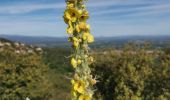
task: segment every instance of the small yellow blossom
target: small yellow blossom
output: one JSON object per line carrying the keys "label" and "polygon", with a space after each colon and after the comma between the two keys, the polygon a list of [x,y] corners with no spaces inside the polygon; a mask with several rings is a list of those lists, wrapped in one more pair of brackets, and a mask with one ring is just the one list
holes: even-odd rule
{"label": "small yellow blossom", "polygon": [[74,74],[74,79],[79,80],[79,78],[78,74]]}
{"label": "small yellow blossom", "polygon": [[94,85],[98,82],[94,79],[90,79],[91,84]]}
{"label": "small yellow blossom", "polygon": [[76,25],[76,30],[78,33],[82,30],[83,31],[89,31],[90,29],[90,25],[89,25],[84,22],[82,22]]}
{"label": "small yellow blossom", "polygon": [[84,11],[82,14],[82,16],[80,18],[81,21],[86,21],[89,17],[88,11]]}
{"label": "small yellow blossom", "polygon": [[72,78],[71,83],[74,84],[75,82],[74,78],[73,80]]}
{"label": "small yellow blossom", "polygon": [[88,95],[80,95],[78,99],[79,100],[90,100],[90,96]]}
{"label": "small yellow blossom", "polygon": [[74,29],[72,25],[72,23],[73,22],[69,21],[69,27],[67,29],[67,33],[69,34],[73,34]]}
{"label": "small yellow blossom", "polygon": [[82,36],[83,40],[87,40],[88,43],[90,43],[94,42],[94,38],[93,35],[88,32],[84,32]]}
{"label": "small yellow blossom", "polygon": [[68,35],[69,34],[73,34],[73,27],[68,27],[67,30]]}
{"label": "small yellow blossom", "polygon": [[76,90],[75,92],[72,88],[71,93],[72,98],[73,97],[77,97],[77,95]]}
{"label": "small yellow blossom", "polygon": [[94,42],[94,39],[93,35],[89,34],[87,38],[88,43],[90,43]]}
{"label": "small yellow blossom", "polygon": [[74,91],[75,89],[78,93],[83,94],[85,93],[85,82],[81,80],[79,80],[75,82],[74,87]]}
{"label": "small yellow blossom", "polygon": [[73,67],[74,68],[78,67],[77,66],[77,62],[73,57],[71,60],[71,64]]}
{"label": "small yellow blossom", "polygon": [[74,3],[68,2],[67,3],[67,9],[70,9],[74,7]]}
{"label": "small yellow blossom", "polygon": [[78,38],[74,37],[71,39],[74,41],[78,41]]}
{"label": "small yellow blossom", "polygon": [[72,38],[73,42],[73,46],[76,48],[78,48],[79,44],[79,39],[75,37]]}
{"label": "small yellow blossom", "polygon": [[87,40],[87,38],[90,33],[88,32],[84,32],[82,36],[83,40]]}
{"label": "small yellow blossom", "polygon": [[75,9],[77,8],[70,8],[66,10],[65,9],[64,15],[64,19],[67,20],[71,21],[72,22],[76,22],[77,19],[80,18],[82,11],[80,10]]}
{"label": "small yellow blossom", "polygon": [[78,60],[78,64],[81,64],[82,62],[79,58]]}
{"label": "small yellow blossom", "polygon": [[88,58],[90,63],[93,63],[94,62],[94,58],[90,56],[89,58]]}
{"label": "small yellow blossom", "polygon": [[79,42],[77,41],[73,41],[73,46],[77,49],[79,45]]}

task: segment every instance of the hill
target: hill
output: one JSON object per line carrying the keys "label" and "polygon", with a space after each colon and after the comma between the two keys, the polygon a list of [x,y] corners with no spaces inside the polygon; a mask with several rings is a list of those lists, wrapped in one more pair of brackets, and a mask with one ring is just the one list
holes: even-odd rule
{"label": "hill", "polygon": [[0,42],[11,42],[13,41],[3,38],[0,37]]}
{"label": "hill", "polygon": [[46,99],[50,97],[50,93],[49,88],[50,90],[50,84],[48,80],[47,81],[48,73],[47,75],[48,70],[48,66],[44,64],[42,57],[42,49],[38,47],[30,45],[27,45],[23,43],[11,41],[6,39],[1,38],[0,41],[0,89],[0,100],[24,100],[28,97],[32,100],[41,100]]}
{"label": "hill", "polygon": [[[154,35],[156,36],[129,36],[105,37],[96,37],[95,42],[95,43],[91,45],[91,47],[100,48],[107,48],[109,47],[122,48],[124,44],[129,42],[133,42],[137,44],[142,44],[146,42],[146,41],[152,44],[154,47],[159,48],[165,47],[165,46],[170,44],[170,35],[158,36]],[[49,37],[35,36],[37,37],[30,36],[26,36],[8,35],[0,35],[0,37],[2,37],[10,40],[24,42],[22,43],[33,44],[38,46],[47,47],[70,47],[67,41],[67,38],[65,37]]]}

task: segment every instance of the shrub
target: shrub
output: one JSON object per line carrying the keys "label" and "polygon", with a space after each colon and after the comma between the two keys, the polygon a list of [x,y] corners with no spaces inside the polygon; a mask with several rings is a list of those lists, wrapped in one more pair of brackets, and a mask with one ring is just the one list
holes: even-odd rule
{"label": "shrub", "polygon": [[50,95],[49,89],[50,85],[47,79],[46,72],[47,74],[48,68],[42,61],[40,55],[33,53],[35,54],[17,54],[10,50],[5,50],[0,52],[0,99],[3,100],[23,100],[27,97],[28,97],[32,100],[47,100],[47,99]]}
{"label": "shrub", "polygon": [[126,50],[128,51],[115,50],[111,50],[111,51],[99,54],[95,54],[96,58],[97,59],[95,64],[93,64],[93,74],[97,74],[99,82],[97,83],[96,87],[97,91],[95,93],[97,99],[101,98],[105,100],[168,100],[170,97],[170,55],[163,53],[165,52],[157,51],[149,51],[141,49],[141,50],[136,51]]}

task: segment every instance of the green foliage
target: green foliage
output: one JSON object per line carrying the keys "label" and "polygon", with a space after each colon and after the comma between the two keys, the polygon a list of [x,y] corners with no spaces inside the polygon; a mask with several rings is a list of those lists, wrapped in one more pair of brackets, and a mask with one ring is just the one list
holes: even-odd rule
{"label": "green foliage", "polygon": [[58,73],[63,73],[72,72],[72,68],[70,66],[69,61],[70,63],[68,56],[70,56],[71,52],[70,54],[71,49],[59,48],[47,48],[45,49],[44,58],[44,62],[49,65],[49,66],[51,69],[55,69]]}
{"label": "green foliage", "polygon": [[68,56],[70,55],[70,49],[66,48],[68,49],[62,48],[46,48],[43,56],[44,60],[44,61],[49,67],[49,77],[50,75],[49,79],[52,84],[53,88],[51,91],[52,91],[52,98],[51,96],[50,100],[70,100],[70,91],[71,87],[70,80],[67,78],[71,77],[71,74],[69,74],[73,71],[70,65],[69,66],[69,62],[70,64]]}
{"label": "green foliage", "polygon": [[[133,47],[134,43],[126,46],[125,50],[102,49],[98,49],[98,51],[95,51],[94,56],[96,60],[92,66],[94,74],[98,76],[99,81],[96,86],[96,91],[95,93],[97,100],[160,100],[168,100],[170,97],[170,53],[168,48],[163,51],[150,50],[147,48],[148,50],[137,47]],[[70,100],[70,90],[71,88],[70,83],[69,76],[71,76],[72,69],[69,65],[69,58],[67,58],[70,54],[70,50],[62,48],[48,48],[44,50],[43,61],[41,56],[37,54],[27,54],[25,55],[21,54],[17,54],[9,50],[6,50],[0,53],[0,100],[23,100],[27,97],[30,97],[31,100]],[[52,89],[47,87],[51,87],[49,86],[49,81],[52,85]],[[49,96],[52,91],[52,97]],[[44,65],[45,62],[48,66]]]}
{"label": "green foliage", "polygon": [[97,89],[96,94],[96,98],[102,98],[105,100],[168,100],[170,97],[170,55],[163,53],[165,52],[159,51],[152,51],[141,49],[135,50],[131,48],[132,49],[126,49],[125,51],[119,50],[111,50],[104,53],[97,53],[93,56],[96,56],[96,62],[93,66],[93,71],[94,75],[97,74],[99,81],[96,86]]}
{"label": "green foliage", "polygon": [[5,50],[0,52],[0,100],[25,100],[27,96],[28,97],[32,100],[47,100],[50,96],[49,88],[50,90],[50,85],[48,81],[47,76],[48,67],[43,63],[40,55],[36,54],[17,54],[10,50],[6,50],[8,49]]}

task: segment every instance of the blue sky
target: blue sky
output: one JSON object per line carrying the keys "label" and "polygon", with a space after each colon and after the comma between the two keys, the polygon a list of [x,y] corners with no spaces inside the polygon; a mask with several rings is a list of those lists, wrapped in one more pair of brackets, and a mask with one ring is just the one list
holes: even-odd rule
{"label": "blue sky", "polygon": [[[90,18],[88,21],[89,24],[91,24],[91,33],[97,36],[111,36],[144,35],[170,35],[170,0],[90,0],[87,4],[87,8],[90,13]],[[63,12],[65,8],[65,0],[0,0],[0,34],[22,35],[35,36],[67,36],[65,30],[67,26],[63,21],[62,16],[63,16]]]}

